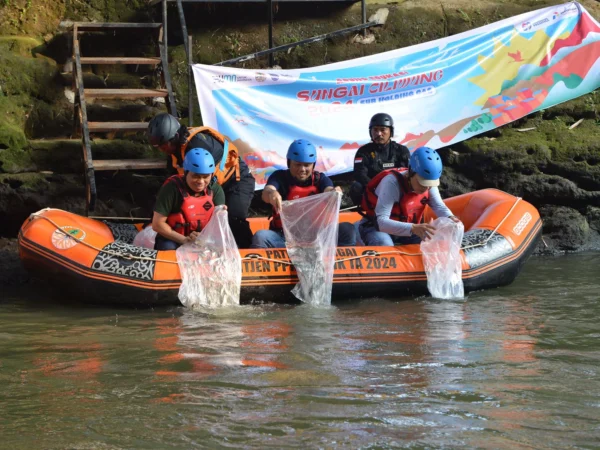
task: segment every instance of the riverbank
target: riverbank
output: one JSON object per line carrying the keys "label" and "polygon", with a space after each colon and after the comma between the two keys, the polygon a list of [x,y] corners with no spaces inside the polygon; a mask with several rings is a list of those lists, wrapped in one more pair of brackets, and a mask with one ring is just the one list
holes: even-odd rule
{"label": "riverbank", "polygon": [[[70,76],[69,31],[58,26],[63,21],[159,21],[159,12],[142,1],[65,2],[48,3],[40,0],[16,0],[0,6],[0,96],[0,108],[8,113],[0,126],[0,217],[0,237],[14,238],[27,215],[46,207],[57,207],[83,215],[85,208],[81,143],[73,134],[73,95]],[[544,221],[544,246],[537,251],[555,254],[599,248],[600,206],[600,90],[545,110],[440,151],[446,167],[440,190],[444,198],[479,189],[496,188],[521,197],[538,208]],[[276,55],[275,63],[284,68],[307,67],[372,54],[460,33],[513,15],[561,3],[553,0],[529,1],[454,0],[442,3],[427,0],[394,2],[368,1],[368,15],[385,6],[390,12],[385,26],[372,29],[373,44],[356,43],[353,36],[338,37]],[[267,29],[262,5],[185,5],[195,61],[210,64],[265,48]],[[163,171],[109,171],[96,173],[99,197],[96,215],[150,217],[155,194],[165,178]],[[284,44],[360,23],[360,4],[279,4],[275,15],[274,44]],[[101,136],[93,141],[93,152],[99,159],[119,159],[162,156],[148,145],[142,132],[131,135]],[[187,99],[187,71],[175,10],[169,9],[169,63],[177,99]],[[102,120],[107,116],[145,121],[161,110],[160,105],[141,103],[122,105],[99,101],[90,105],[89,114]],[[101,66],[89,65],[85,77],[90,86],[138,88],[154,79],[151,73],[145,80],[125,70],[109,76]],[[92,42],[108,54],[139,54],[148,42],[116,40]],[[595,17],[600,18],[600,2],[585,0],[580,3]],[[251,208],[255,216],[269,213],[257,194]],[[244,68],[264,68],[266,59],[245,62]],[[348,174],[333,179],[346,189],[350,178]],[[188,108],[179,100],[178,111],[185,117]],[[7,243],[7,264],[15,258]],[[201,123],[196,110],[194,124]],[[350,206],[345,196],[344,206]]]}

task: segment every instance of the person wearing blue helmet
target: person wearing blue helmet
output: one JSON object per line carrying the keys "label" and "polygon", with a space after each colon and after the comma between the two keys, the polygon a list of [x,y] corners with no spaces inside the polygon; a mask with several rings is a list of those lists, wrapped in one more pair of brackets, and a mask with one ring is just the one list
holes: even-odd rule
{"label": "person wearing blue helmet", "polygon": [[152,223],[153,230],[157,232],[155,243],[155,250],[174,250],[184,243],[192,242],[197,238],[198,234],[206,225],[212,216],[215,206],[225,205],[225,195],[222,188],[214,179],[215,165],[214,158],[207,150],[200,148],[194,148],[187,153],[183,162],[184,175],[174,175],[167,179],[159,191],[155,205]]}
{"label": "person wearing blue helmet", "polygon": [[438,188],[443,169],[443,163],[437,151],[428,147],[420,147],[413,152],[410,158],[408,169],[393,169],[382,172],[370,181],[364,193],[361,205],[366,214],[359,227],[360,236],[366,245],[377,246],[389,246],[419,243],[431,237],[435,232],[433,225],[423,222],[423,215],[426,205],[430,206],[437,217],[448,217],[457,222],[459,221],[442,201]]}
{"label": "person wearing blue helmet", "polygon": [[[260,230],[254,234],[251,248],[285,248],[285,242],[280,214],[283,201],[297,199],[334,190],[342,193],[341,187],[334,187],[330,178],[323,174],[314,170],[317,159],[317,151],[315,147],[309,140],[299,139],[292,142],[288,149],[287,156],[288,170],[277,170],[270,175],[262,194],[262,200],[273,207],[273,216],[269,230]],[[354,226],[348,222],[339,224],[338,246],[353,246],[356,242],[356,232]]]}

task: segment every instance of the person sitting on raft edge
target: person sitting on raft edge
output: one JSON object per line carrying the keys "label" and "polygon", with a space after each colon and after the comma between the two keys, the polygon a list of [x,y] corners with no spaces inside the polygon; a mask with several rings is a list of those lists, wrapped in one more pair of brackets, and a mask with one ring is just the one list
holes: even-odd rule
{"label": "person sitting on raft edge", "polygon": [[[299,139],[292,142],[287,152],[287,170],[277,170],[270,175],[262,194],[262,200],[273,206],[273,216],[269,230],[258,230],[254,235],[251,248],[282,248],[286,246],[280,214],[283,201],[302,198],[312,195],[333,191],[342,192],[341,187],[334,187],[330,177],[314,170],[317,159],[317,150],[312,143],[304,139]],[[356,242],[356,232],[353,224],[348,222],[339,223],[338,234],[338,246],[354,246]]]}
{"label": "person sitting on raft edge", "polygon": [[248,221],[249,207],[254,196],[255,180],[245,162],[240,158],[238,149],[226,136],[209,127],[197,127],[189,128],[182,124],[173,116],[167,113],[159,113],[148,124],[147,134],[151,145],[168,155],[168,170],[171,175],[176,172],[182,175],[184,170],[183,163],[186,155],[190,150],[199,148],[207,151],[213,156],[215,163],[215,175],[218,184],[222,186],[228,210],[228,221],[234,237],[239,248],[248,248],[252,240],[252,232]]}
{"label": "person sitting on raft edge", "polygon": [[214,177],[215,165],[214,159],[209,152],[200,148],[189,150],[183,162],[184,175],[174,175],[168,178],[158,192],[152,222],[152,229],[157,232],[154,250],[174,250],[186,243],[194,242],[200,232],[208,223],[212,216],[216,206],[225,205],[225,195],[222,188],[216,181]]}
{"label": "person sitting on raft edge", "polygon": [[460,221],[443,202],[438,189],[439,182],[443,169],[443,164],[437,151],[427,147],[420,147],[413,152],[410,158],[408,170],[403,168],[383,171],[370,181],[363,196],[362,207],[366,214],[366,218],[361,220],[359,227],[360,235],[366,246],[387,246],[416,244],[433,236],[436,228],[428,223],[422,223],[425,206],[429,205],[438,217],[447,217],[456,222]]}

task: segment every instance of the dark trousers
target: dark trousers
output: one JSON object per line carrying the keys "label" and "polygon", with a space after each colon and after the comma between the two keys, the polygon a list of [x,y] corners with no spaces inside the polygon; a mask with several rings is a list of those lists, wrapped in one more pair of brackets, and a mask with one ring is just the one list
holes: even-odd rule
{"label": "dark trousers", "polygon": [[253,178],[244,178],[237,182],[234,181],[229,187],[226,182],[224,188],[228,210],[229,224],[238,247],[241,248],[250,248],[252,241],[252,233],[249,222],[246,220],[248,216],[248,212],[254,193],[255,182]]}
{"label": "dark trousers", "polygon": [[159,234],[157,234],[155,240],[155,244],[154,249],[157,250],[176,250],[181,245],[173,241],[165,238]]}

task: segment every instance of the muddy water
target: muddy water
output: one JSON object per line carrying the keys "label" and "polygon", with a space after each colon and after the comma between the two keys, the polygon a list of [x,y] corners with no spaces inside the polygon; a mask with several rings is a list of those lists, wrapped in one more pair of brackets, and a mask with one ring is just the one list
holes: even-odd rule
{"label": "muddy water", "polygon": [[600,352],[599,253],[546,259],[532,258],[513,286],[474,293],[464,301],[436,301],[428,298],[372,299],[339,303],[328,309],[313,309],[301,306],[248,306],[210,314],[188,312],[182,308],[143,310],[119,310],[67,306],[49,302],[40,291],[3,291],[0,306],[0,447],[13,449],[38,448],[52,449],[312,448],[597,448],[600,436]]}

